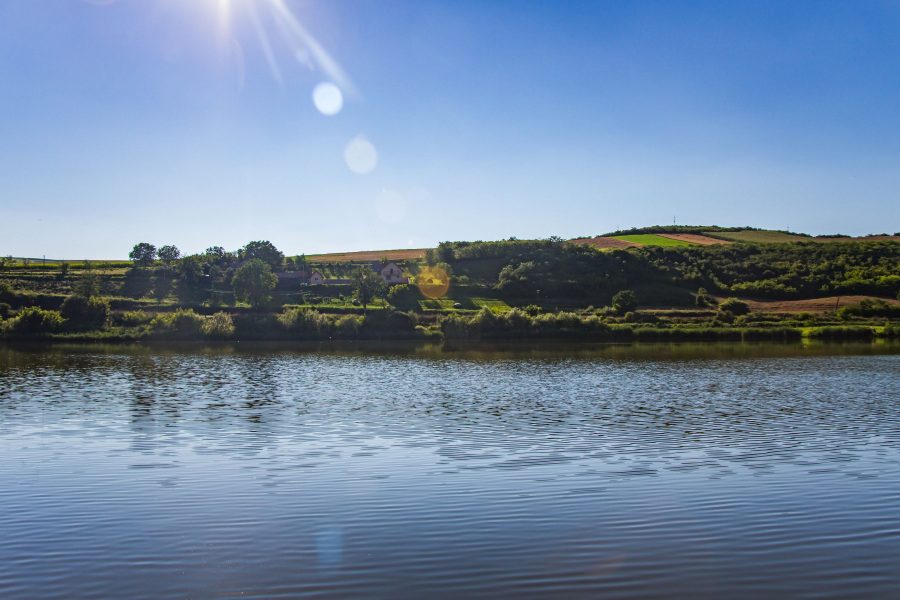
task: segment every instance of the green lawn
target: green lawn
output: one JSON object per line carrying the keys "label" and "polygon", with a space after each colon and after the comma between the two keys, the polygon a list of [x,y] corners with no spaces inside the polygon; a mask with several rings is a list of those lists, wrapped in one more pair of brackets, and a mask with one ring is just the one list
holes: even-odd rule
{"label": "green lawn", "polygon": [[471,301],[477,308],[489,308],[492,312],[500,314],[505,313],[511,310],[511,308],[507,303],[502,300],[479,298],[472,298]]}
{"label": "green lawn", "polygon": [[445,298],[439,299],[427,299],[419,300],[420,306],[425,310],[441,310],[445,311],[456,310],[454,307],[456,300]]}
{"label": "green lawn", "polygon": [[688,242],[668,238],[653,234],[634,234],[630,235],[614,236],[614,239],[645,245],[668,247],[675,247],[690,246],[695,245]]}

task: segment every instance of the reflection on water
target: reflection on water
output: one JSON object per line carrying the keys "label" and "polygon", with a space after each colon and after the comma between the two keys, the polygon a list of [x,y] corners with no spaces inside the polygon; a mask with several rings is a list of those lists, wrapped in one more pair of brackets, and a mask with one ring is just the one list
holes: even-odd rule
{"label": "reflection on water", "polygon": [[797,595],[887,597],[899,594],[900,420],[900,356],[892,346],[835,346],[721,345],[553,347],[508,350],[362,347],[300,349],[242,344],[209,348],[69,347],[0,349],[0,593],[4,597],[340,597],[499,596],[605,597]]}

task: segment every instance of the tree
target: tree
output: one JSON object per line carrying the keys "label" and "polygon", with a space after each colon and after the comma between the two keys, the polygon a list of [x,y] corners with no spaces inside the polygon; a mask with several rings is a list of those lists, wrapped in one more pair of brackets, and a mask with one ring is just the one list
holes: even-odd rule
{"label": "tree", "polygon": [[13,261],[12,256],[8,256],[4,257],[0,257],[0,272],[4,271],[7,267],[12,265]]}
{"label": "tree", "polygon": [[232,283],[236,300],[248,302],[252,307],[260,307],[271,299],[271,293],[277,283],[277,277],[273,274],[270,265],[257,258],[248,261],[236,270],[232,279]]}
{"label": "tree", "polygon": [[213,262],[221,260],[225,257],[226,253],[225,249],[220,246],[211,246],[205,250],[204,255]]}
{"label": "tree", "polygon": [[178,260],[181,256],[180,250],[175,245],[165,245],[160,247],[157,253],[160,260],[162,260],[166,265],[170,265]]}
{"label": "tree", "polygon": [[359,267],[352,275],[352,282],[356,296],[365,311],[368,304],[375,298],[384,295],[386,289],[386,285],[383,279],[380,275],[370,268],[364,267]]}
{"label": "tree", "polygon": [[387,299],[392,306],[406,310],[417,310],[420,308],[419,301],[423,297],[417,287],[405,284],[399,284],[391,287],[387,295]]}
{"label": "tree", "polygon": [[84,273],[72,286],[72,291],[74,295],[84,298],[90,298],[99,296],[101,292],[100,279],[92,269]]}
{"label": "tree", "polygon": [[744,315],[750,312],[750,307],[748,303],[733,297],[731,297],[724,300],[719,306],[719,311],[728,312],[737,316]]}
{"label": "tree", "polygon": [[636,309],[638,304],[636,294],[631,290],[621,290],[614,295],[612,299],[612,306],[615,311],[621,314],[633,311]]}
{"label": "tree", "polygon": [[276,248],[270,241],[251,241],[241,250],[241,259],[248,260],[258,259],[266,263],[274,269],[281,267],[283,263],[284,257],[283,253]]}
{"label": "tree", "polygon": [[152,265],[157,255],[157,250],[155,246],[146,242],[142,242],[135,245],[129,255],[129,259],[133,261],[138,266],[144,266],[144,267]]}
{"label": "tree", "polygon": [[178,275],[178,285],[177,292],[180,299],[186,302],[201,301],[206,299],[210,278],[204,274],[203,263],[203,257],[195,255],[185,257],[180,261],[177,269]]}
{"label": "tree", "polygon": [[78,295],[71,295],[64,300],[60,308],[61,315],[67,320],[66,326],[74,330],[88,330],[103,329],[108,319],[110,310],[110,306],[107,300],[95,297],[86,297]]}

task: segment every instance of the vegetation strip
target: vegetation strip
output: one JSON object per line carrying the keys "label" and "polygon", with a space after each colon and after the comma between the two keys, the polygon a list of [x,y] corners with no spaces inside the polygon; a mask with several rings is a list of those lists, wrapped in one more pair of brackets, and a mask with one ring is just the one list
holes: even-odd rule
{"label": "vegetation strip", "polygon": [[[5,339],[132,340],[173,339],[243,340],[256,339],[578,339],[601,341],[759,339],[867,339],[895,337],[900,319],[900,244],[890,235],[851,240],[841,237],[815,238],[815,243],[687,243],[708,231],[713,235],[753,235],[770,240],[793,234],[746,229],[679,226],[612,233],[624,247],[602,249],[591,238],[470,242],[447,242],[421,252],[421,259],[312,262],[304,256],[286,257],[268,241],[255,241],[232,253],[215,246],[201,254],[183,257],[175,246],[134,245],[128,268],[117,262],[0,260],[0,337]],[[377,253],[346,253],[369,257]]]}

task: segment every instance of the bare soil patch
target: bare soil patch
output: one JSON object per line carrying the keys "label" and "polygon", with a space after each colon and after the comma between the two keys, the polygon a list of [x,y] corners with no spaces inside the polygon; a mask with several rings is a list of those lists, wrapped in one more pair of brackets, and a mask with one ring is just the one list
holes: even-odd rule
{"label": "bare soil patch", "polygon": [[847,296],[835,296],[811,299],[797,300],[773,300],[769,301],[755,300],[746,300],[752,311],[765,312],[798,312],[821,313],[834,311],[841,307],[856,304],[865,299],[880,299],[894,305],[900,305],[900,301],[861,295],[849,295]]}
{"label": "bare soil patch", "polygon": [[372,262],[384,259],[396,261],[397,260],[418,260],[424,258],[426,249],[404,249],[334,253],[310,255],[306,257],[309,262]]}
{"label": "bare soil patch", "polygon": [[617,249],[633,247],[641,247],[641,244],[636,243],[609,237],[598,236],[591,238],[579,238],[568,240],[572,243],[584,245],[589,245],[599,249]]}
{"label": "bare soil patch", "polygon": [[727,240],[713,238],[702,234],[680,233],[660,233],[659,236],[675,240],[687,242],[692,244],[701,245],[729,244],[731,242]]}

